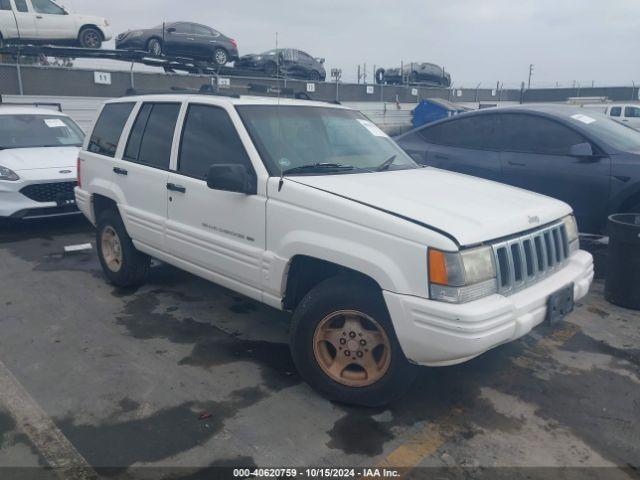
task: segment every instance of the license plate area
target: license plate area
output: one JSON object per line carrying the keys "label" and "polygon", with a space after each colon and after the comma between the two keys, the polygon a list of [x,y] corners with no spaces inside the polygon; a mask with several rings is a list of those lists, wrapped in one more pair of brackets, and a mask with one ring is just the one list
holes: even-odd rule
{"label": "license plate area", "polygon": [[548,299],[547,306],[547,321],[553,325],[561,321],[574,310],[575,303],[574,302],[574,285],[571,284],[552,294]]}

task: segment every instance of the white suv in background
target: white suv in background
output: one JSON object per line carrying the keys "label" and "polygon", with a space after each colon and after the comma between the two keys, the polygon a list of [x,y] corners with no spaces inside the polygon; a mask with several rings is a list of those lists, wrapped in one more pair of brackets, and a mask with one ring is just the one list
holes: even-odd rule
{"label": "white suv in background", "polygon": [[293,312],[290,339],[293,360],[305,380],[331,400],[364,405],[383,405],[407,389],[417,365],[441,366],[464,362],[498,345],[517,339],[545,320],[554,323],[573,310],[573,302],[587,294],[593,278],[592,256],[580,250],[576,224],[570,207],[560,201],[501,184],[431,168],[421,168],[382,131],[356,111],[325,103],[262,98],[174,94],[124,98],[106,103],[80,155],[77,200],[81,210],[97,227],[97,252],[107,278],[118,287],[142,283],[149,273],[151,256],[272,306]]}
{"label": "white suv in background", "polygon": [[112,39],[112,31],[107,20],[96,16],[73,14],[69,12],[52,0],[0,0],[0,44],[10,42],[77,44],[86,48],[100,48],[103,42]]}
{"label": "white suv in background", "polygon": [[84,140],[84,134],[78,125],[66,115],[58,111],[26,106],[0,104],[0,218],[27,219],[74,214],[78,214],[73,191],[76,184],[76,171],[79,148]]}
{"label": "white suv in background", "polygon": [[611,118],[637,130],[640,130],[640,105],[636,104],[612,104],[606,106],[605,114]]}

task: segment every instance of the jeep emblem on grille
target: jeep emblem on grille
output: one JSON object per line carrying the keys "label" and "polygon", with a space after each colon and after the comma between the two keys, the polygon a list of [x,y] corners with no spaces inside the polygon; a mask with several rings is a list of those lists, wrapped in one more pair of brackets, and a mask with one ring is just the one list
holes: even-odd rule
{"label": "jeep emblem on grille", "polygon": [[61,174],[68,174],[73,172],[70,170],[62,170],[58,172]]}
{"label": "jeep emblem on grille", "polygon": [[540,221],[539,217],[537,216],[528,216],[529,223],[531,224],[535,223],[539,223]]}

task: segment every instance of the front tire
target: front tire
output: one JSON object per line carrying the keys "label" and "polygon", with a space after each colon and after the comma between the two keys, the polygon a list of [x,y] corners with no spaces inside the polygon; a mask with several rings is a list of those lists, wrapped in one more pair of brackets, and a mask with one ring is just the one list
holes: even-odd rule
{"label": "front tire", "polygon": [[109,282],[119,287],[130,287],[142,285],[148,276],[150,268],[150,257],[140,252],[135,248],[119,214],[113,210],[107,210],[100,215],[97,223],[96,236],[96,244],[100,263]]}
{"label": "front tire", "polygon": [[330,400],[348,404],[375,407],[387,404],[404,393],[414,379],[417,368],[407,361],[396,337],[383,297],[377,287],[350,275],[340,275],[324,281],[312,289],[304,298],[294,313],[290,335],[290,344],[294,362],[302,377],[316,390]]}
{"label": "front tire", "polygon": [[156,56],[161,56],[163,53],[163,48],[162,44],[160,40],[156,38],[151,38],[153,39],[150,39],[147,45],[147,50],[151,55]]}
{"label": "front tire", "polygon": [[91,27],[87,27],[82,30],[79,35],[79,40],[80,46],[84,48],[95,49],[100,49],[102,45],[103,40],[101,32],[95,28]]}
{"label": "front tire", "polygon": [[315,82],[320,81],[321,75],[320,77],[320,73],[314,70],[309,73],[309,80],[313,81]]}

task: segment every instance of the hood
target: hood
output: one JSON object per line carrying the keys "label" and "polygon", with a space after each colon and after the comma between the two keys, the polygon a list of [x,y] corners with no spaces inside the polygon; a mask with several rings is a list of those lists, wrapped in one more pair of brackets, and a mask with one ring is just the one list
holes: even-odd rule
{"label": "hood", "polygon": [[571,213],[571,208],[563,202],[521,189],[465,175],[429,168],[415,170],[404,170],[367,174],[353,174],[291,177],[296,182],[332,193],[423,224],[453,236],[461,246],[469,246],[512,235],[544,225]]}
{"label": "hood", "polygon": [[0,150],[0,165],[9,168],[17,173],[21,171],[57,168],[67,168],[71,167],[76,168],[78,155],[80,147],[42,147],[40,148],[29,148]]}

